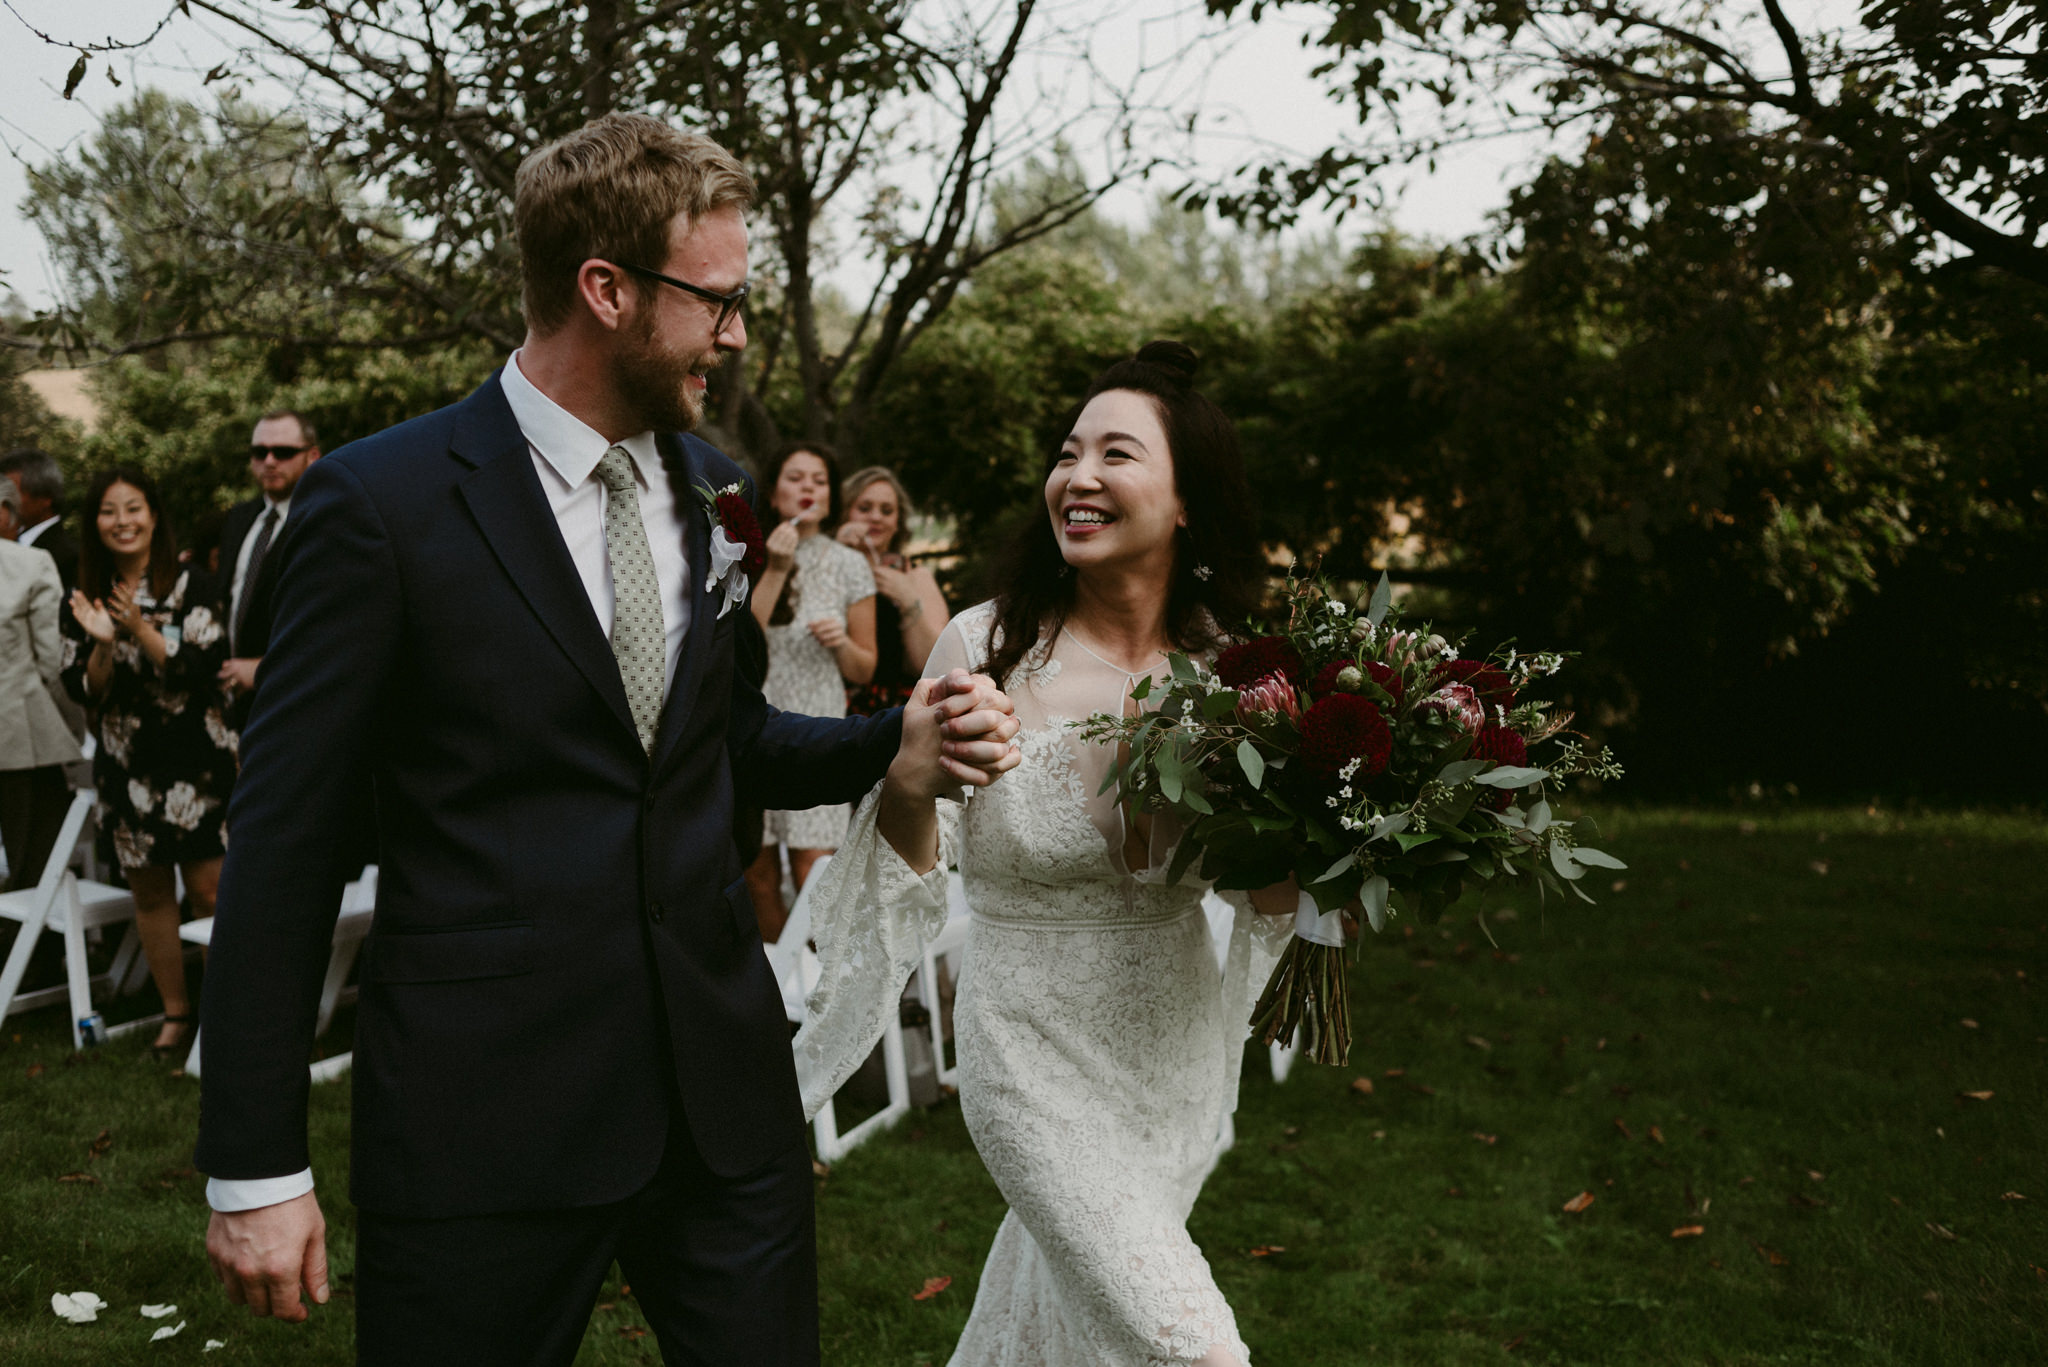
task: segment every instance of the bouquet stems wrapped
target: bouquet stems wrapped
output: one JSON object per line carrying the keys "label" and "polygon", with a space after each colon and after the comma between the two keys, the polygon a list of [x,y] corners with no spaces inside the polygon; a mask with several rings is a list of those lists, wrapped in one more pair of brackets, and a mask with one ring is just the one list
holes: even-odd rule
{"label": "bouquet stems wrapped", "polygon": [[1351,1013],[1341,912],[1319,913],[1310,894],[1302,892],[1296,914],[1296,934],[1288,944],[1255,1007],[1250,1026],[1264,1044],[1294,1045],[1298,1033],[1302,1053],[1317,1064],[1342,1065],[1347,1061],[1351,1042]]}

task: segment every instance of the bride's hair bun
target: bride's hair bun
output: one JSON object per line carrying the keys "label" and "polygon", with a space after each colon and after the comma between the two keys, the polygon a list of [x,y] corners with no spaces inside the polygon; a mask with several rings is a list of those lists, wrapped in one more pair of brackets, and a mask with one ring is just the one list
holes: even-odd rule
{"label": "bride's hair bun", "polygon": [[1180,341],[1161,339],[1148,342],[1136,352],[1137,362],[1162,370],[1176,383],[1183,386],[1192,386],[1200,362],[1198,355],[1188,346]]}

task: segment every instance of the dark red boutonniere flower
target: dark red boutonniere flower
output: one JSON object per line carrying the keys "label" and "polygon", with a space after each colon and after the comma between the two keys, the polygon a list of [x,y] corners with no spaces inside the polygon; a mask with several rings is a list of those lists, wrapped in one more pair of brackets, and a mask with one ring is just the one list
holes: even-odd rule
{"label": "dark red boutonniere flower", "polygon": [[1353,760],[1358,762],[1350,777],[1362,778],[1376,776],[1385,770],[1392,752],[1392,731],[1377,705],[1354,694],[1336,693],[1315,702],[1302,720],[1299,756],[1304,766],[1326,779],[1336,779]]}
{"label": "dark red boutonniere flower", "polygon": [[1219,679],[1230,688],[1243,689],[1272,674],[1279,673],[1298,688],[1304,681],[1305,667],[1301,655],[1292,644],[1282,638],[1262,637],[1225,648],[1216,658],[1215,671]]}
{"label": "dark red boutonniere flower", "polygon": [[747,555],[739,562],[739,569],[751,579],[763,570],[767,562],[765,539],[753,510],[746,500],[737,493],[721,493],[714,500],[714,513],[718,525],[723,527],[729,537],[745,546]]}

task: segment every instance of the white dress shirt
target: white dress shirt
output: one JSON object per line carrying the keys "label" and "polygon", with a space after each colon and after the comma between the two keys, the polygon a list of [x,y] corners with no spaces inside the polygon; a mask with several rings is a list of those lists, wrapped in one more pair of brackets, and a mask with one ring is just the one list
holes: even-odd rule
{"label": "white dress shirt", "polygon": [[[260,535],[264,518],[274,511],[277,517],[265,555],[277,547],[291,504],[291,497],[288,493],[284,500],[268,501],[268,509],[258,515],[239,545],[231,581],[228,620],[232,634],[239,619],[239,610],[247,582],[247,578],[255,544]],[[239,641],[230,641],[231,653],[238,653]]]}
{"label": "white dress shirt", "polygon": [[61,518],[53,515],[31,527],[19,532],[16,544],[33,547],[42,533],[59,522]]}
{"label": "white dress shirt", "polygon": [[[610,639],[614,598],[604,528],[606,490],[593,471],[613,444],[553,401],[522,375],[516,351],[501,371],[503,393],[525,438],[541,483],[601,629]],[[672,489],[663,469],[653,433],[646,431],[618,442],[631,456],[639,485],[639,507],[659,585],[666,630],[665,694],[673,682],[677,660],[691,619],[690,576],[682,508],[688,508],[691,492]],[[289,1201],[315,1189],[311,1168],[295,1174],[267,1179],[209,1179],[207,1201],[215,1211],[238,1212]],[[239,577],[256,530],[252,528],[236,570]]]}

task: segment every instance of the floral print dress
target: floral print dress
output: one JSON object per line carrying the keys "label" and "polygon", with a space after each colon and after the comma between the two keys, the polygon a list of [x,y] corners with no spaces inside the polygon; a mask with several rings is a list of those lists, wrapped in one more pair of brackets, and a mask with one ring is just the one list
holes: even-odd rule
{"label": "floral print dress", "polygon": [[117,634],[106,692],[96,697],[87,693],[87,667],[94,643],[68,610],[62,615],[62,679],[68,694],[91,711],[98,748],[94,763],[102,855],[125,871],[197,862],[225,853],[227,800],[236,774],[238,735],[226,721],[226,700],[216,674],[228,656],[227,635],[208,579],[187,569],[160,601],[149,593],[146,582],[138,598],[144,614],[164,637],[167,657],[161,668],[152,663],[132,636]]}

